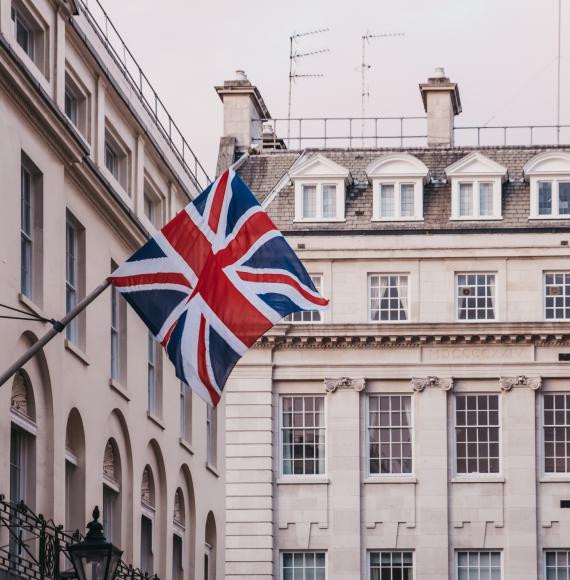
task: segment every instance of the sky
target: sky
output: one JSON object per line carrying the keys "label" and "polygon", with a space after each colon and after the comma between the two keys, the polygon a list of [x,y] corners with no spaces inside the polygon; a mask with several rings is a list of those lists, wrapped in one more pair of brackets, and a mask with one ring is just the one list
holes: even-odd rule
{"label": "sky", "polygon": [[[363,34],[404,33],[403,37],[371,40],[367,47],[369,97],[365,108],[368,116],[412,116],[424,114],[417,83],[426,81],[436,67],[443,67],[451,80],[458,83],[464,112],[456,119],[456,125],[513,124],[554,124],[556,120],[556,90],[558,27],[558,0],[282,0],[99,0],[208,172],[214,173],[223,118],[223,108],[213,86],[235,77],[235,70],[243,69],[252,83],[257,85],[273,117],[287,117],[290,35],[328,27],[329,32],[299,39],[295,46],[298,53],[329,48],[325,54],[297,60],[297,74],[323,74],[321,78],[296,80],[293,88],[292,117],[338,117],[361,116],[361,55]],[[563,0],[562,12],[561,85],[561,123],[570,123],[570,3]]]}

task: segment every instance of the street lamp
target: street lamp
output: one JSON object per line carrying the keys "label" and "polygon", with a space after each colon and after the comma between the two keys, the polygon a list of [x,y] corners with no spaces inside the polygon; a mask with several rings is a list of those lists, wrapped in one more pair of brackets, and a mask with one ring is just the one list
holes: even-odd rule
{"label": "street lamp", "polygon": [[83,542],[73,544],[68,547],[70,557],[79,580],[113,580],[116,575],[118,566],[123,552],[111,543],[106,541],[103,531],[103,526],[98,520],[101,515],[97,505],[93,511],[93,520],[87,524],[88,531]]}

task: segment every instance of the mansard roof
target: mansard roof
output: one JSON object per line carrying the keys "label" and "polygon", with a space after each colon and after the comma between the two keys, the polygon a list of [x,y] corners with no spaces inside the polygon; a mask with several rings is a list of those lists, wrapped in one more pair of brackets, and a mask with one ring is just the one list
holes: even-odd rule
{"label": "mansard roof", "polygon": [[[539,146],[521,147],[473,147],[394,149],[335,149],[296,151],[291,150],[275,151],[252,155],[239,167],[238,172],[267,210],[278,227],[286,233],[303,235],[332,233],[381,234],[469,232],[478,233],[493,232],[570,230],[570,222],[563,220],[530,220],[530,186],[523,169],[536,156],[549,152],[564,152],[563,157],[570,158],[570,147]],[[427,167],[431,178],[424,186],[424,220],[413,222],[372,222],[372,200],[373,190],[367,171],[373,162],[388,154],[396,154],[400,156],[405,153],[412,156]],[[319,223],[294,222],[294,185],[288,176],[294,164],[299,166],[316,154],[320,154],[349,172],[352,179],[346,190],[345,222]],[[451,181],[445,171],[474,152],[493,163],[507,170],[508,180],[502,185],[503,193],[502,222],[498,223],[475,221],[451,221]]]}

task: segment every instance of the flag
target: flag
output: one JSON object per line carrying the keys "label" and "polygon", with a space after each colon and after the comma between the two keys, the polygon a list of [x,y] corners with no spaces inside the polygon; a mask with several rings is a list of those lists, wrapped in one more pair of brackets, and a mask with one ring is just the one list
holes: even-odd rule
{"label": "flag", "polygon": [[255,341],[286,315],[300,310],[324,310],[329,301],[319,295],[302,263],[241,178],[231,168],[222,175],[125,262],[108,279],[132,306],[164,348],[175,368],[176,376],[215,407],[233,367]]}

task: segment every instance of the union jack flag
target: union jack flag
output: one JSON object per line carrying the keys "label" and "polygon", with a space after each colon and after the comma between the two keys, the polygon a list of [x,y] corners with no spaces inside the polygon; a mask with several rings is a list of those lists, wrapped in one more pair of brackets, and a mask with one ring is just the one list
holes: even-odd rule
{"label": "union jack flag", "polygon": [[254,342],[287,314],[303,310],[324,310],[329,301],[319,295],[302,263],[241,178],[231,169],[223,174],[114,272],[108,279],[132,306],[164,348],[175,367],[176,375],[208,402],[215,406],[233,367]]}

